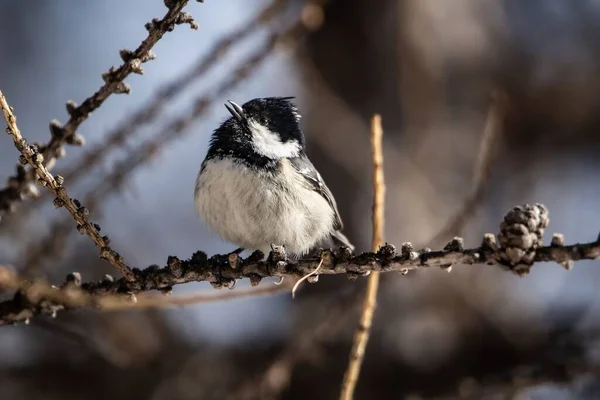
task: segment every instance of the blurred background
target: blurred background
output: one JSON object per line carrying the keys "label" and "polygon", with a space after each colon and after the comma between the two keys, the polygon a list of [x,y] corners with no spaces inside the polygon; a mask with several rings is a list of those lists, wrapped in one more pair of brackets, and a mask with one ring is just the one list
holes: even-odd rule
{"label": "blurred background", "polygon": [[[600,89],[600,1],[590,0],[477,1],[473,0],[332,0],[316,4],[306,0],[207,1],[186,6],[199,26],[198,32],[179,25],[155,46],[156,60],[144,64],[145,75],[130,75],[131,95],[113,95],[79,129],[87,141],[83,148],[71,147],[52,170],[65,176],[70,193],[92,209],[92,217],[112,239],[112,245],[132,266],[164,265],[169,254],[188,259],[197,249],[212,255],[231,251],[233,246],[218,239],[195,217],[192,188],[212,130],[228,116],[223,104],[228,99],[241,103],[257,96],[296,96],[311,158],[336,196],[349,238],[364,252],[370,246],[371,182],[369,119],[374,112],[383,116],[387,192],[386,239],[397,246],[408,240],[417,246],[439,248],[456,234],[464,237],[466,246],[479,246],[483,233],[497,231],[503,214],[514,205],[540,201],[550,209],[550,232],[563,232],[568,243],[596,240],[600,225],[598,171],[600,167]],[[60,313],[56,319],[37,318],[28,325],[0,328],[0,399],[337,399],[359,313],[365,279],[325,276],[316,284],[303,286],[294,301],[286,294],[159,310],[101,313],[88,310]],[[438,270],[383,275],[373,330],[356,393],[356,399],[599,399],[598,350],[600,303],[598,262],[579,262],[568,274],[560,265],[537,265],[525,279],[489,266],[455,266],[451,274]],[[27,2],[3,1],[0,16],[0,87],[17,114],[21,131],[31,141],[48,142],[50,119],[66,122],[65,101],[81,102],[102,86],[101,74],[120,62],[119,49],[136,47],[146,36],[144,24],[167,11],[161,0],[107,0],[100,2],[31,0]],[[0,264],[11,264],[21,273],[60,282],[69,271],[80,271],[87,282],[116,273],[87,238],[79,235],[65,209],[55,210],[49,197],[22,203],[0,223]],[[12,176],[18,156],[8,136],[0,140],[0,179]],[[210,285],[199,283],[175,287],[174,295],[215,291]],[[494,108],[492,92],[502,98],[500,110]],[[491,113],[495,128],[487,132]]]}

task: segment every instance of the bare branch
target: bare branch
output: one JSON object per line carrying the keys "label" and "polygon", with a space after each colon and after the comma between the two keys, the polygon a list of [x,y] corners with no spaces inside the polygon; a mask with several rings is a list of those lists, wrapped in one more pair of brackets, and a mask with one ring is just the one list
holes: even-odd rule
{"label": "bare branch", "polygon": [[[399,254],[393,245],[385,244],[376,253],[370,252],[355,255],[345,248],[341,248],[337,251],[323,250],[320,256],[298,260],[289,260],[282,248],[272,252],[266,262],[263,254],[258,251],[244,259],[235,254],[208,256],[199,250],[186,261],[174,256],[169,256],[166,266],[153,265],[143,270],[133,269],[134,282],[123,278],[116,280],[110,277],[98,282],[81,284],[81,290],[92,295],[117,294],[134,294],[151,290],[169,292],[173,286],[190,282],[209,282],[214,288],[235,287],[235,280],[248,278],[254,286],[264,278],[286,276],[301,277],[313,271],[323,259],[318,275],[345,274],[350,278],[356,278],[371,272],[397,272],[406,273],[410,270],[434,267],[447,269],[450,265],[463,264],[497,265],[522,277],[527,274],[535,262],[556,262],[569,269],[572,261],[600,259],[600,240],[582,244],[564,245],[562,235],[555,234],[549,246],[541,246],[541,236],[548,223],[547,211],[543,205],[525,206],[509,210],[501,224],[497,243],[494,234],[485,234],[481,246],[464,250],[461,238],[455,238],[446,245],[443,250],[433,251],[426,249],[416,252],[410,243],[404,243]],[[0,303],[0,321],[7,323],[20,322],[37,315],[52,315],[56,310],[41,307],[39,302],[24,302],[14,299]]]}
{"label": "bare branch", "polygon": [[[189,0],[168,0],[164,2],[168,9],[162,19],[154,19],[145,25],[149,36],[133,51],[124,49],[119,52],[124,63],[117,68],[112,67],[102,75],[105,84],[79,106],[70,100],[66,104],[66,109],[70,116],[69,120],[62,126],[58,121],[54,120],[50,122],[51,139],[48,144],[37,144],[38,152],[42,157],[43,166],[50,170],[53,166],[56,159],[65,156],[64,145],[71,145],[80,146],[84,144],[84,137],[75,132],[92,112],[99,108],[111,94],[121,94],[130,92],[130,87],[123,81],[132,73],[143,74],[142,64],[155,58],[155,54],[151,50],[166,32],[172,31],[177,24],[188,24],[194,29],[198,28],[190,15],[181,10],[188,4]],[[13,210],[15,203],[27,197],[37,197],[37,191],[35,187],[36,175],[35,169],[26,170],[18,165],[16,175],[9,178],[8,186],[0,191],[0,219],[2,213]]]}
{"label": "bare branch", "polygon": [[[95,307],[105,311],[116,311],[121,310],[178,307],[202,303],[206,303],[275,294],[289,290],[291,284],[246,290],[241,290],[213,295],[195,295],[170,297],[170,292],[163,291],[163,297],[151,296],[144,296],[136,297],[133,293],[119,294],[110,293],[99,295],[81,289],[81,276],[77,273],[69,274],[65,282],[59,287],[51,286],[39,280],[30,282],[26,279],[20,278],[10,272],[8,268],[0,266],[0,288],[7,288],[17,290],[16,294],[12,301],[3,303],[0,308],[4,307],[4,311],[9,309],[8,304],[32,304],[51,312],[51,316],[55,316],[57,311],[81,307]],[[20,317],[26,317],[25,322],[29,323],[28,318],[33,315],[28,309],[17,310]],[[0,326],[8,321],[0,320]]]}
{"label": "bare branch", "polygon": [[272,285],[260,288],[243,290],[238,290],[208,295],[202,294],[196,294],[184,296],[163,297],[151,296],[138,297],[136,302],[131,302],[128,297],[118,296],[101,296],[100,307],[104,310],[144,309],[150,309],[172,307],[180,307],[192,305],[226,301],[251,297],[268,296],[290,291],[289,281],[281,285]]}
{"label": "bare branch", "polygon": [[[356,386],[369,337],[376,306],[380,275],[379,271],[375,271],[370,274],[364,299],[359,323],[356,330],[350,355],[349,362],[342,384],[340,399],[345,400],[353,399]],[[384,242],[384,213],[385,185],[383,167],[383,157],[382,140],[383,132],[380,116],[376,114],[372,117],[370,138],[372,151],[373,173],[373,195],[372,218],[373,227],[372,238],[372,252],[377,252]]]}

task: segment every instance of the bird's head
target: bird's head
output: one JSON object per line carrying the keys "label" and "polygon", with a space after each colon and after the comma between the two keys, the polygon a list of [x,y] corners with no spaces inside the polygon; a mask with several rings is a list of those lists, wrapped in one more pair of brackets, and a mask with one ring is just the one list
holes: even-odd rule
{"label": "bird's head", "polygon": [[300,115],[296,107],[291,101],[292,97],[269,97],[252,99],[241,106],[232,101],[228,101],[225,105],[232,116],[225,121],[215,133],[222,139],[235,141],[238,146],[250,149],[259,156],[275,160],[288,157],[297,157],[305,148],[305,139],[299,125]]}

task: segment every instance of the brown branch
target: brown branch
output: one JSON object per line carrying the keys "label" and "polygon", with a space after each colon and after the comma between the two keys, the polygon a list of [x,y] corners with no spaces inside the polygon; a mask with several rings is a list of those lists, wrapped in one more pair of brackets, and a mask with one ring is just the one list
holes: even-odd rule
{"label": "brown branch", "polygon": [[372,151],[373,173],[373,190],[372,221],[373,225],[372,242],[372,249],[375,253],[384,243],[384,222],[385,188],[383,161],[383,148],[382,144],[383,130],[380,115],[377,114],[372,117],[370,137]]}
{"label": "brown branch", "polygon": [[21,164],[29,164],[34,170],[39,178],[39,182],[50,190],[56,197],[54,203],[57,208],[64,207],[68,210],[76,221],[78,230],[87,234],[91,239],[100,249],[100,257],[107,260],[119,270],[127,280],[133,280],[134,276],[130,268],[125,264],[122,256],[109,247],[109,242],[108,238],[100,234],[100,227],[88,220],[89,210],[81,205],[79,201],[70,197],[66,189],[63,185],[63,178],[53,176],[44,165],[44,156],[36,147],[29,144],[22,136],[16,124],[16,118],[1,91],[0,92],[0,107],[7,125],[7,133],[11,135],[15,146],[21,153],[20,160]]}
{"label": "brown branch", "polygon": [[[481,246],[464,250],[461,238],[455,238],[446,245],[443,250],[433,251],[429,250],[415,251],[410,243],[403,243],[400,253],[396,253],[395,247],[386,243],[376,253],[370,252],[353,255],[345,247],[336,252],[325,250],[321,252],[320,256],[298,260],[289,260],[282,248],[272,252],[266,262],[262,253],[258,251],[244,259],[235,254],[217,255],[208,258],[205,253],[198,251],[189,260],[182,260],[174,256],[169,257],[165,267],[154,265],[143,270],[133,269],[134,282],[123,278],[116,280],[110,277],[98,282],[80,284],[81,290],[91,295],[118,294],[135,294],[152,290],[170,292],[173,286],[190,282],[209,282],[216,288],[233,287],[238,279],[248,278],[256,286],[263,278],[284,276],[301,277],[313,271],[322,260],[318,275],[345,274],[351,279],[372,272],[398,272],[405,273],[409,270],[435,267],[447,269],[450,265],[461,264],[496,265],[522,276],[526,275],[536,262],[556,262],[569,269],[572,261],[600,259],[600,240],[582,244],[564,245],[563,235],[555,234],[549,246],[541,246],[541,237],[548,222],[547,213],[543,205],[516,207],[508,212],[500,226],[497,243],[494,234],[485,234]],[[20,298],[0,302],[0,323],[6,324],[20,322],[37,315],[51,315],[55,313],[55,309],[43,306],[38,302],[24,302]]]}
{"label": "brown branch", "polygon": [[[124,49],[119,52],[124,63],[117,68],[112,67],[102,75],[105,84],[79,106],[71,101],[67,101],[66,108],[70,116],[69,120],[62,126],[55,120],[51,121],[50,126],[52,137],[48,144],[39,144],[37,151],[41,157],[44,168],[51,169],[57,158],[63,157],[65,153],[64,146],[69,145],[81,146],[85,143],[82,135],[76,133],[77,129],[89,116],[92,112],[99,108],[110,95],[117,94],[130,93],[130,87],[123,81],[132,73],[143,74],[142,64],[156,57],[151,50],[164,34],[173,30],[176,24],[188,24],[194,29],[198,28],[190,15],[181,11],[190,0],[165,0],[168,10],[162,19],[154,19],[145,25],[149,36],[133,51]],[[0,215],[13,209],[15,203],[26,197],[36,197],[37,193],[35,188],[36,172],[34,168],[27,170],[17,165],[17,174],[9,179],[8,186],[0,190]]]}
{"label": "brown branch", "polygon": [[[350,353],[349,364],[343,379],[340,397],[343,400],[351,400],[354,396],[354,392],[359,375],[369,337],[377,301],[377,295],[379,286],[380,274],[377,270],[370,274],[364,299],[359,323],[354,336],[353,345]],[[373,173],[373,195],[372,218],[373,225],[372,240],[372,251],[376,253],[384,243],[384,212],[385,186],[383,168],[383,157],[382,142],[383,130],[381,124],[381,117],[377,114],[372,117],[370,138],[372,151]]]}
{"label": "brown branch", "polygon": [[184,296],[165,297],[151,296],[138,297],[136,302],[132,302],[121,296],[114,296],[100,297],[100,307],[105,310],[144,309],[174,307],[182,307],[192,305],[226,301],[251,297],[268,296],[289,291],[291,287],[288,281],[281,285],[272,285],[265,287],[253,289],[231,291],[208,295],[196,294]]}
{"label": "brown branch", "polygon": [[[208,295],[166,296],[161,297],[153,296],[136,296],[132,293],[122,294],[107,293],[99,295],[80,289],[81,281],[80,273],[71,273],[61,287],[51,286],[40,280],[31,281],[21,278],[10,272],[8,268],[0,266],[0,289],[5,288],[16,290],[17,294],[15,298],[22,302],[36,303],[53,311],[53,316],[60,310],[83,307],[95,307],[105,311],[118,311],[122,310],[179,307],[197,304],[224,301],[243,298],[275,294],[290,290],[290,283],[256,289],[244,290]],[[23,309],[22,316],[26,316],[28,311]],[[171,292],[163,292],[165,296]]]}

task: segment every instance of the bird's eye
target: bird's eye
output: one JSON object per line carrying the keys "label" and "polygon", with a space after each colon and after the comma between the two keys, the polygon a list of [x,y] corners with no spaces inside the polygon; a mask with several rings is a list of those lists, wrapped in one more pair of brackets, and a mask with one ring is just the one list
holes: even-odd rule
{"label": "bird's eye", "polygon": [[267,123],[267,118],[263,116],[259,117],[259,123],[262,125],[266,125]]}

